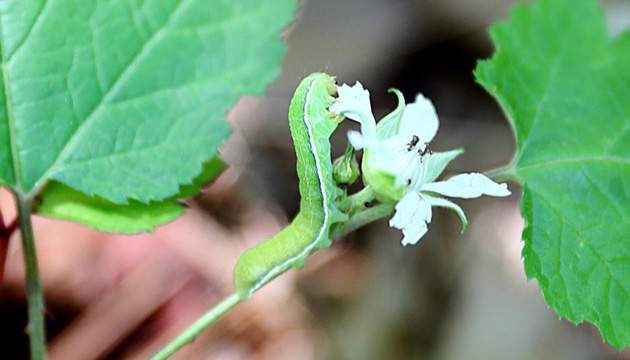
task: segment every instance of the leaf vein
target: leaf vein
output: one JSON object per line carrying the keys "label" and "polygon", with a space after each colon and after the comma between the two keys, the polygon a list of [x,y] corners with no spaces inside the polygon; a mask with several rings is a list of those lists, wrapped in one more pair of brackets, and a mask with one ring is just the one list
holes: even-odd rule
{"label": "leaf vein", "polygon": [[630,166],[630,159],[615,157],[594,156],[592,157],[581,157],[560,159],[556,159],[524,166],[517,166],[516,173],[521,173],[551,166],[552,167],[560,165],[569,164],[580,164],[586,162],[611,162],[619,165]]}
{"label": "leaf vein", "polygon": [[60,169],[64,169],[70,167],[83,164],[88,164],[94,161],[107,160],[124,157],[130,155],[140,155],[145,152],[152,152],[154,156],[156,154],[155,149],[159,148],[163,146],[167,146],[170,144],[162,143],[158,143],[147,146],[110,153],[99,155],[92,155],[88,158],[75,160],[71,162],[64,163],[63,165],[60,165]]}
{"label": "leaf vein", "polygon": [[617,132],[615,136],[610,140],[606,146],[606,148],[603,153],[604,154],[609,154],[609,151],[616,145],[618,141],[624,137],[630,129],[630,122],[626,122],[621,130]]}
{"label": "leaf vein", "polygon": [[[535,102],[537,104],[531,125],[528,132],[523,138],[528,138],[535,127],[540,120],[541,116],[540,115],[545,103],[550,95],[551,84],[555,81],[555,79],[558,75],[562,58],[563,58],[566,47],[566,41],[564,41],[560,50],[556,57],[553,65],[549,71],[547,82],[540,97],[539,101]],[[520,150],[520,157],[525,153],[528,146],[530,142],[526,140]],[[515,73],[520,76],[519,72]]]}
{"label": "leaf vein", "polygon": [[117,163],[111,163],[111,166],[118,169],[123,173],[125,173],[130,177],[134,178],[140,181],[151,185],[152,187],[157,188],[164,188],[164,185],[160,184],[161,183],[156,182],[149,178],[140,176],[135,172],[131,171],[128,169],[116,164]]}
{"label": "leaf vein", "polygon": [[7,55],[6,61],[10,62],[15,56],[23,47],[23,46],[32,33],[34,28],[39,22],[42,17],[43,11],[44,13],[44,8],[48,5],[50,1],[44,0],[41,5],[36,16],[35,17],[27,30],[22,37],[19,42],[17,42],[12,53]]}
{"label": "leaf vein", "polygon": [[611,197],[605,193],[603,189],[592,179],[590,177],[586,172],[586,171],[582,165],[580,165],[580,171],[586,180],[587,180],[591,187],[595,189],[615,210],[621,219],[625,222],[629,221],[628,220],[623,209],[619,208],[619,205],[612,201]]}
{"label": "leaf vein", "polygon": [[[609,262],[605,261],[599,253],[596,248],[593,247],[588,238],[584,235],[575,227],[564,218],[558,208],[554,206],[552,202],[544,197],[542,193],[530,187],[530,191],[537,194],[537,197],[546,204],[549,209],[554,212],[561,222],[571,229],[583,242],[592,252],[599,262],[601,264],[605,267],[607,272],[611,279],[613,279],[625,293],[630,300],[630,291],[623,286],[621,281],[614,276],[612,271],[609,266]],[[581,319],[586,319],[583,315]],[[630,261],[626,260],[626,263],[630,262]]]}
{"label": "leaf vein", "polygon": [[[18,153],[15,120],[13,116],[10,83],[8,72],[8,64],[6,56],[6,50],[4,43],[0,42],[0,53],[2,57],[2,79],[4,90],[4,95],[5,105],[4,109],[9,129],[9,139],[11,151],[12,163],[15,185],[20,189],[22,189],[22,183],[20,171],[20,163]],[[3,25],[0,20],[0,39],[4,39]]]}
{"label": "leaf vein", "polygon": [[86,130],[94,116],[105,104],[109,102],[109,98],[114,95],[129,74],[135,67],[138,60],[146,53],[147,49],[151,47],[160,34],[168,27],[173,19],[189,0],[179,0],[178,4],[160,27],[156,29],[142,46],[132,57],[125,68],[112,83],[101,99],[88,114],[83,122],[78,127],[73,136],[71,136],[59,153],[55,161],[43,175],[35,182],[36,186],[30,192],[37,193],[40,187],[44,185],[45,179],[49,178],[59,165],[67,156],[73,152],[77,142],[81,139],[81,132]]}

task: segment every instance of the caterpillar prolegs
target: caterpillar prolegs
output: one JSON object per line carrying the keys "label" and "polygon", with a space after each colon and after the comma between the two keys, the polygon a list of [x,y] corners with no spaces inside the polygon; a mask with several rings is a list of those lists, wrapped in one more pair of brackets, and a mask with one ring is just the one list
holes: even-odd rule
{"label": "caterpillar prolegs", "polygon": [[333,243],[328,234],[332,224],[345,220],[345,216],[335,207],[335,200],[339,191],[333,181],[329,138],[339,122],[338,117],[327,110],[333,102],[337,87],[333,77],[322,73],[314,73],[305,78],[296,89],[289,108],[289,123],[297,157],[297,169],[301,199],[299,212],[291,224],[273,237],[245,252],[239,259],[234,269],[234,289],[241,299],[248,299],[259,288],[290,268],[301,268],[309,255],[316,250],[328,247]]}

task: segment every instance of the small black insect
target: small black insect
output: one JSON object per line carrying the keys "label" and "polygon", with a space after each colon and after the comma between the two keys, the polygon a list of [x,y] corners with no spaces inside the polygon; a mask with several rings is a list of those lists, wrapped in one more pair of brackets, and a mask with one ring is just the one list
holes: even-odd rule
{"label": "small black insect", "polygon": [[417,145],[420,140],[418,136],[417,135],[413,135],[412,140],[409,142],[408,147],[408,151],[410,151]]}
{"label": "small black insect", "polygon": [[419,155],[422,156],[426,155],[427,154],[431,154],[434,152],[429,149],[430,142],[425,142],[425,149],[423,150],[419,149],[418,152]]}

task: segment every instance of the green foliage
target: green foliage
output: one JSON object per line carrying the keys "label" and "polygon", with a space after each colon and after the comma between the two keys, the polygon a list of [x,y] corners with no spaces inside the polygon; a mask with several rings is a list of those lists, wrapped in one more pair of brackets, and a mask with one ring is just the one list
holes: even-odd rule
{"label": "green foliage", "polygon": [[[173,220],[181,215],[184,211],[184,206],[180,205],[175,197],[161,202],[151,202],[147,204],[132,200],[125,204],[115,204],[98,196],[88,196],[53,180],[45,190],[37,208],[38,214],[54,218],[69,220],[87,225],[101,231],[112,232],[134,233],[148,231],[152,231],[157,224],[163,224]],[[215,157],[211,162],[204,164],[204,170],[190,185],[182,186],[177,196],[183,198],[197,195],[199,187],[215,178],[225,167],[224,163]]]}
{"label": "green foliage", "polygon": [[562,316],[576,323],[586,320],[596,324],[607,342],[620,349],[630,344],[630,60],[630,33],[611,40],[607,34],[603,15],[594,0],[540,0],[532,5],[520,6],[514,10],[509,21],[494,26],[490,32],[498,50],[492,59],[480,63],[475,73],[479,82],[498,99],[509,117],[516,134],[517,152],[512,165],[505,171],[524,185],[522,212],[526,222],[523,254],[527,276],[537,279],[547,302]]}
{"label": "green foliage", "polygon": [[[30,0],[5,2],[1,5],[0,42],[3,65],[0,92],[0,183],[28,197],[40,196],[48,206],[35,210],[45,214],[77,221],[106,230],[130,232],[149,229],[178,215],[182,211],[172,200],[201,173],[203,164],[217,155],[217,149],[230,132],[223,117],[242,94],[260,94],[277,75],[284,52],[279,33],[291,19],[296,6],[296,0],[216,1],[123,0],[111,1],[83,0]],[[106,213],[97,211],[88,218],[80,212],[97,204],[128,218],[137,218],[142,208],[143,224],[127,226],[102,217]],[[188,196],[199,191],[197,187],[185,189]]]}
{"label": "green foliage", "polygon": [[128,204],[118,205],[97,196],[90,197],[58,182],[52,182],[46,190],[45,197],[38,209],[39,214],[61,219],[65,219],[84,224],[101,231],[135,233],[145,231],[152,231],[155,223],[162,224],[168,222],[179,216],[184,212],[184,208],[175,202],[169,201],[145,204],[131,199]]}

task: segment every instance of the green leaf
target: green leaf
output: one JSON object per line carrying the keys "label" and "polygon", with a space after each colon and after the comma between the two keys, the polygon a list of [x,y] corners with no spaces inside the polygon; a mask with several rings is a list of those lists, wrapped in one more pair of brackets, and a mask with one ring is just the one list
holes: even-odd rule
{"label": "green leaf", "polygon": [[194,179],[193,179],[192,183],[181,186],[176,198],[186,198],[195,196],[200,193],[200,188],[204,185],[209,183],[219,175],[227,166],[220,158],[214,158],[209,161],[203,164],[203,169],[201,173]]}
{"label": "green leaf", "polygon": [[[127,204],[115,204],[97,196],[91,197],[53,180],[44,192],[33,212],[42,215],[58,219],[74,221],[94,228],[101,231],[125,233],[129,234],[154,230],[155,226],[167,223],[183,214],[185,207],[177,202],[177,198],[170,198],[164,201],[158,202],[153,201],[147,204],[132,200]],[[202,173],[190,184],[182,186],[177,197],[182,198],[198,195],[200,187],[214,179],[226,166],[218,157],[213,160],[205,164]]]}
{"label": "green leaf", "polygon": [[118,205],[97,196],[90,197],[58,182],[52,182],[47,189],[44,198],[35,211],[39,214],[54,218],[73,221],[89,226],[101,231],[127,233],[135,233],[154,230],[155,224],[162,224],[172,221],[183,213],[185,208],[173,201],[153,202],[146,204],[131,199],[127,205]]}
{"label": "green leaf", "polygon": [[210,1],[206,0],[126,0],[108,1],[86,0],[15,0],[0,2],[0,42],[2,61],[0,95],[0,183],[28,196],[40,195],[50,181],[54,180],[91,197],[102,198],[114,204],[156,203],[177,196],[181,185],[189,184],[202,170],[202,164],[216,156],[218,147],[231,131],[223,117],[242,94],[260,94],[277,75],[284,50],[279,33],[288,24],[297,5],[295,0]]}
{"label": "green leaf", "polygon": [[524,185],[522,211],[526,223],[523,254],[527,276],[537,279],[547,302],[562,316],[576,323],[586,320],[598,326],[604,339],[617,348],[627,347],[630,342],[630,60],[630,34],[611,40],[607,33],[603,14],[593,0],[540,0],[533,4],[516,7],[508,22],[494,26],[490,32],[498,50],[493,58],[478,65],[475,74],[479,82],[498,99],[509,117],[516,134],[517,152],[512,165],[506,172]]}

